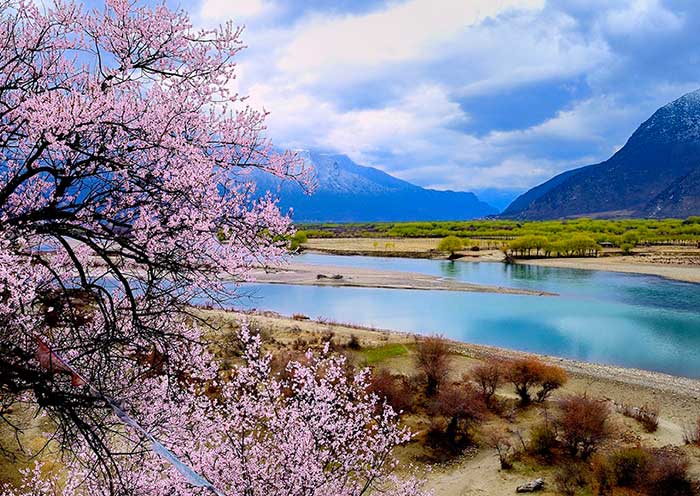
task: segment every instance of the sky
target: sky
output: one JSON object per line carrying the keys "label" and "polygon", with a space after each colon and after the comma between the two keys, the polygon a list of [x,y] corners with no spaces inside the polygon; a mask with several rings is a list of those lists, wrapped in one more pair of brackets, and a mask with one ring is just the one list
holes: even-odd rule
{"label": "sky", "polygon": [[563,171],[604,160],[622,146],[633,131],[659,107],[700,86],[700,3],[693,0],[338,0],[184,0],[195,25],[215,25],[230,19],[245,27],[243,38],[248,47],[239,58],[238,92],[249,96],[249,104],[269,111],[269,134],[277,146],[344,153],[360,164],[373,166],[413,183],[432,188],[471,191],[501,208],[515,195]]}

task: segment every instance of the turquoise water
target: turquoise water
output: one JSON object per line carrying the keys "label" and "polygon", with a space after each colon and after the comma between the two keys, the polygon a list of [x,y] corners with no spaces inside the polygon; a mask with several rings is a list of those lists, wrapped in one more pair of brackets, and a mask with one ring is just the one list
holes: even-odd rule
{"label": "turquoise water", "polygon": [[700,377],[700,285],[666,280],[658,277],[608,272],[516,265],[388,258],[327,256],[306,254],[298,257],[299,262],[340,266],[349,266],[423,273],[474,283],[543,290],[556,293],[561,296],[548,297],[459,292],[251,284],[244,287],[244,296],[235,306],[273,310],[286,315],[302,313],[314,318],[323,317],[343,322],[422,333],[439,333],[458,340],[602,363],[654,370],[691,377]]}

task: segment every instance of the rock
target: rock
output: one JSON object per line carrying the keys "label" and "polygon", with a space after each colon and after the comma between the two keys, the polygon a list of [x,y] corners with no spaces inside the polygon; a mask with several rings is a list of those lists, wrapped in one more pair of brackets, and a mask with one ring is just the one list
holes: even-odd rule
{"label": "rock", "polygon": [[539,491],[544,488],[545,482],[543,478],[539,478],[534,480],[520,486],[516,487],[516,493],[526,493]]}

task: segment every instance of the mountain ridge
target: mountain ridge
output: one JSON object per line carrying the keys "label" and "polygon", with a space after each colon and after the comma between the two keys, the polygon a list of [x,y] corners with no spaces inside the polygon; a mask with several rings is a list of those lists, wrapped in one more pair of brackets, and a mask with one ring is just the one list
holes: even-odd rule
{"label": "mountain ridge", "polygon": [[345,155],[311,150],[300,150],[296,152],[313,168],[316,188],[312,195],[305,194],[299,185],[262,175],[256,178],[259,190],[273,192],[279,199],[282,210],[293,209],[293,219],[298,222],[357,222],[390,221],[455,220],[483,217],[498,213],[497,209],[479,200],[473,193],[435,190],[421,187],[395,177],[376,168],[357,164]]}
{"label": "mountain ridge", "polygon": [[700,196],[695,188],[700,186],[700,171],[700,90],[698,90],[687,94],[660,108],[637,128],[622,148],[606,161],[564,172],[530,190],[519,197],[504,210],[501,217],[533,220],[579,216],[602,217],[642,217],[687,216],[700,212],[700,202],[691,199]]}

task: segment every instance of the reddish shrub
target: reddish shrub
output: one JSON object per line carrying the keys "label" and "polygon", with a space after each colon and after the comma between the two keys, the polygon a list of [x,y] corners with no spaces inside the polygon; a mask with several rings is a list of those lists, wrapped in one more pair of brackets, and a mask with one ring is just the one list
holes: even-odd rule
{"label": "reddish shrub", "polygon": [[368,391],[376,394],[383,399],[397,412],[409,412],[413,411],[415,394],[410,385],[403,376],[395,376],[385,369],[377,371],[373,371],[370,384],[369,383]]}
{"label": "reddish shrub", "polygon": [[508,366],[506,372],[508,380],[514,385],[516,394],[519,396],[521,405],[528,405],[531,401],[531,389],[539,383],[542,371],[542,362],[533,358],[525,358],[512,361]]}
{"label": "reddish shrub", "polygon": [[491,358],[473,367],[470,373],[470,377],[476,385],[481,395],[484,402],[487,406],[491,407],[494,394],[501,383],[503,379],[503,371],[505,367],[503,361]]}
{"label": "reddish shrub", "polygon": [[[599,467],[596,471],[597,474],[605,474],[604,483],[605,490],[609,491],[612,486],[629,488],[648,496],[693,496],[698,489],[697,482],[692,480],[688,472],[689,464],[687,456],[682,452],[672,449],[653,449],[637,447],[621,449],[608,456],[606,460],[598,462]],[[600,482],[600,475],[598,475],[599,486],[603,487]]]}
{"label": "reddish shrub", "polygon": [[586,459],[596,450],[600,443],[607,439],[610,435],[609,418],[609,409],[604,402],[590,398],[584,395],[575,395],[560,399],[559,404],[559,412],[556,421],[562,444],[574,456],[578,455]]}
{"label": "reddish shrub", "polygon": [[542,364],[540,375],[540,388],[536,396],[536,401],[540,403],[544,402],[551,394],[554,390],[558,389],[564,385],[568,379],[565,371],[559,367],[551,365]]}
{"label": "reddish shrub", "polygon": [[486,408],[479,393],[469,384],[460,385],[444,385],[429,405],[429,412],[434,416],[442,417],[445,421],[445,427],[444,432],[449,443],[454,446],[458,446],[471,442],[471,429],[484,418]]}
{"label": "reddish shrub", "polygon": [[532,402],[532,391],[536,386],[540,386],[539,390],[536,394],[536,401],[543,402],[550,396],[551,392],[560,387],[566,382],[567,378],[565,371],[559,367],[546,364],[535,358],[522,358],[510,362],[506,368],[505,376],[514,385],[516,394],[519,396],[521,405],[525,406]]}
{"label": "reddish shrub", "polygon": [[426,394],[430,396],[434,395],[448,378],[451,368],[450,350],[448,342],[443,338],[439,336],[430,336],[419,340],[416,349],[416,364],[418,368],[422,373],[426,381]]}
{"label": "reddish shrub", "polygon": [[681,452],[665,449],[651,450],[651,462],[641,489],[649,496],[690,496],[697,495],[698,487],[697,482],[692,480],[688,473],[689,463],[687,456]]}

